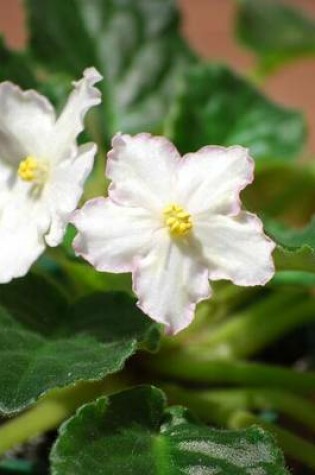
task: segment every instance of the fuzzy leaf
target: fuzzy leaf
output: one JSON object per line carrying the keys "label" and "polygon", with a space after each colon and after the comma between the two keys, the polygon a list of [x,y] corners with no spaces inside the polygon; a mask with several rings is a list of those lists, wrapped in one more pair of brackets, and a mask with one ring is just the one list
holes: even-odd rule
{"label": "fuzzy leaf", "polygon": [[[134,300],[122,293],[106,293],[93,295],[79,301],[69,308],[60,304],[61,300],[54,289],[49,296],[48,288],[42,293],[43,286],[30,286],[26,279],[21,281],[24,285],[24,289],[33,288],[30,294],[23,293],[23,285],[19,287],[22,298],[22,304],[13,305],[13,294],[18,299],[18,293],[14,294],[17,288],[15,284],[1,287],[1,290],[12,286],[13,290],[2,292],[0,312],[0,356],[1,360],[0,379],[0,411],[6,414],[22,410],[37,400],[40,396],[57,387],[66,387],[78,381],[100,380],[109,374],[119,371],[127,359],[139,348],[156,349],[159,337],[157,326],[144,316],[135,306]],[[47,319],[44,312],[44,301],[46,297]],[[36,301],[39,302],[40,311],[36,311]]]}
{"label": "fuzzy leaf", "polygon": [[[303,284],[311,286],[312,278],[310,274],[315,273],[315,217],[305,228],[295,229],[287,226],[275,220],[264,218],[264,227],[267,234],[276,242],[278,246],[274,255],[277,269],[280,271],[291,272],[289,279],[298,279]],[[296,272],[303,273],[297,275]],[[287,280],[288,275],[284,276]]]}
{"label": "fuzzy leaf", "polygon": [[237,34],[241,42],[247,47],[251,49],[257,54],[261,72],[265,74],[270,72],[288,61],[311,55],[315,55],[315,18],[312,18],[300,9],[295,8],[290,6],[283,1],[273,0],[239,0],[239,7],[237,21]]}
{"label": "fuzzy leaf", "polygon": [[108,475],[135,475],[144,474],[151,475],[166,474],[170,475],[193,474],[211,475],[215,473],[229,475],[248,475],[256,473],[267,475],[288,475],[284,467],[282,455],[275,445],[272,437],[256,426],[242,431],[214,430],[198,423],[187,410],[177,407],[166,409],[165,397],[161,391],[152,387],[139,387],[115,395],[107,399],[103,397],[94,403],[83,406],[74,417],[62,426],[59,437],[53,449],[51,456],[53,475],[69,475],[74,473],[78,475],[100,475],[104,473]]}
{"label": "fuzzy leaf", "polygon": [[315,194],[315,172],[313,163],[302,164],[298,162],[269,160],[265,160],[256,162],[255,177],[253,184],[245,189],[242,193],[242,201],[247,209],[257,214],[262,214],[275,219],[279,219],[288,222],[304,223],[308,221],[314,212]]}
{"label": "fuzzy leaf", "polygon": [[169,130],[180,150],[186,153],[210,144],[227,146],[238,144],[250,148],[251,155],[256,159],[263,160],[268,158],[286,160],[292,159],[299,153],[304,142],[305,134],[305,125],[303,117],[298,112],[278,106],[266,98],[248,82],[225,67],[218,65],[201,65],[190,70],[178,98],[178,102],[170,117],[169,124]]}
{"label": "fuzzy leaf", "polygon": [[265,228],[268,233],[277,244],[283,248],[289,251],[302,251],[304,248],[315,254],[315,216],[311,221],[306,227],[299,229],[294,229],[287,226],[274,220],[265,220]]}
{"label": "fuzzy leaf", "polygon": [[100,85],[103,93],[104,123],[108,140],[116,131],[132,132],[143,130],[155,130],[159,129],[173,97],[178,79],[192,58],[192,54],[179,35],[178,30],[179,20],[174,0],[132,0],[68,0],[26,0],[30,26],[32,52],[46,67],[67,72],[77,78],[85,67],[93,65],[98,68],[105,78]]}

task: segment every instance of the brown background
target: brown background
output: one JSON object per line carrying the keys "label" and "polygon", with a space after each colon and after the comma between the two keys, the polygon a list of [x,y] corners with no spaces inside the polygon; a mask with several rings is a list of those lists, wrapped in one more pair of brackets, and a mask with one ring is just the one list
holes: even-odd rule
{"label": "brown background", "polygon": [[[254,63],[254,58],[251,53],[237,45],[233,37],[235,0],[178,0],[183,16],[183,30],[190,43],[202,56],[211,60],[218,60],[223,61],[242,71],[250,69]],[[299,61],[289,65],[279,71],[268,80],[264,87],[267,94],[274,99],[284,104],[304,110],[308,118],[311,137],[306,152],[315,155],[315,59],[308,59]],[[19,0],[0,0],[0,32],[4,33],[10,46],[17,48],[21,48],[25,42],[26,36],[23,11]],[[289,0],[292,4],[307,11],[315,17],[315,0]]]}

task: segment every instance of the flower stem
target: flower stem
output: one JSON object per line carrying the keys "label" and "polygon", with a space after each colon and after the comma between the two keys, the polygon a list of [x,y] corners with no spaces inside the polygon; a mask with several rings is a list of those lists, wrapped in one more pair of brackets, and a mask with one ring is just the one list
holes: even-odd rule
{"label": "flower stem", "polygon": [[315,321],[315,300],[304,294],[296,293],[281,292],[279,293],[274,293],[257,304],[252,306],[247,310],[237,315],[208,332],[204,332],[194,343],[200,352],[200,346],[207,349],[207,353],[213,357],[218,357],[223,356],[231,358],[245,358],[253,355],[281,336],[295,328],[311,321]]}
{"label": "flower stem", "polygon": [[199,355],[196,351],[192,352],[189,348],[187,350],[177,351],[157,355],[147,356],[143,363],[147,369],[160,375],[181,381],[208,384],[239,384],[247,386],[266,386],[271,388],[288,389],[294,392],[303,393],[315,392],[315,372],[301,373],[290,369],[251,362],[223,360],[222,359],[216,360],[206,357],[199,351]]}
{"label": "flower stem", "polygon": [[52,390],[48,395],[43,397],[36,405],[26,412],[12,419],[0,426],[0,455],[19,444],[23,443],[47,431],[57,427],[83,404],[92,400],[105,393],[111,392],[119,387],[119,381],[112,378],[105,381],[78,383],[77,385],[66,388]]}
{"label": "flower stem", "polygon": [[[225,423],[226,413],[241,410],[264,410],[271,409],[288,416],[293,420],[303,424],[311,430],[315,432],[315,405],[304,398],[281,390],[272,390],[264,388],[252,388],[213,390],[203,390],[199,391],[180,388],[182,387],[165,385],[164,389],[173,402],[179,404],[187,405],[203,419],[208,422],[209,417],[209,413],[214,412],[217,418],[217,424]],[[214,416],[210,416],[212,422]]]}

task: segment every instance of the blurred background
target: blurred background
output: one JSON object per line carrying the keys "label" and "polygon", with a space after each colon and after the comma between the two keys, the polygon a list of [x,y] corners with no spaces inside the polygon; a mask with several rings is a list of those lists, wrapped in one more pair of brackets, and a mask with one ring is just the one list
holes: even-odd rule
{"label": "blurred background", "polygon": [[[237,70],[242,71],[250,70],[254,64],[254,56],[249,52],[238,45],[234,38],[235,2],[231,0],[177,0],[183,15],[183,28],[184,34],[194,49],[205,58],[213,60],[219,60],[227,63]],[[315,155],[315,60],[313,58],[296,61],[282,68],[268,79],[263,88],[270,97],[280,103],[303,110],[306,114],[310,128],[310,138],[306,151],[306,155]],[[26,31],[22,3],[18,0],[0,0],[0,33],[4,34],[9,45],[20,50],[26,41]],[[286,3],[290,3],[303,10],[315,17],[315,0],[286,0]]]}

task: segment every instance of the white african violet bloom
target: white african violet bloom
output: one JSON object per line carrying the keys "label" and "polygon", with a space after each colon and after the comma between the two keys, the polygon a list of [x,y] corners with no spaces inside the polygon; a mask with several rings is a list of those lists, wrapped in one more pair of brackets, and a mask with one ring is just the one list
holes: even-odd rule
{"label": "white african violet bloom", "polygon": [[141,134],[133,137],[118,134],[113,140],[113,149],[108,153],[107,176],[112,180],[108,198],[98,198],[90,201],[80,210],[76,211],[72,220],[79,231],[74,243],[75,252],[83,257],[101,272],[133,272],[133,289],[139,299],[138,306],[153,319],[166,325],[169,333],[175,333],[186,327],[192,320],[196,303],[210,296],[211,292],[208,280],[229,279],[238,285],[249,286],[265,284],[275,273],[271,254],[275,244],[264,235],[261,222],[256,216],[241,210],[239,192],[253,180],[253,163],[246,149],[239,146],[226,148],[218,147],[206,147],[193,154],[181,157],[175,147],[165,138]]}
{"label": "white african violet bloom", "polygon": [[0,283],[9,282],[12,278],[25,275],[32,264],[44,250],[46,245],[55,246],[61,242],[70,215],[76,207],[82,194],[84,182],[91,170],[97,147],[92,143],[77,147],[76,137],[83,129],[83,117],[90,107],[100,103],[100,92],[92,86],[102,78],[93,67],[85,71],[82,79],[74,84],[74,88],[60,116],[56,118],[54,109],[46,98],[31,90],[23,92],[20,88],[9,82],[0,83],[0,262]]}

